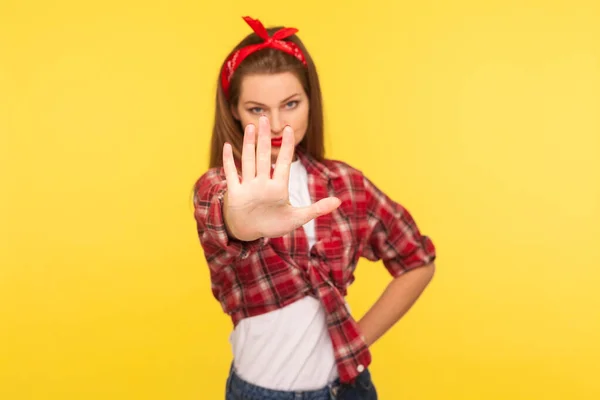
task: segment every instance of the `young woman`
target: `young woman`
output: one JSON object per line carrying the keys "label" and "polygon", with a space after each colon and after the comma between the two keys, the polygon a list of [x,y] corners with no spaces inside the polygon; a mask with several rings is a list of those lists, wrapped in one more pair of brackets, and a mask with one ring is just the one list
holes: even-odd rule
{"label": "young woman", "polygon": [[[194,206],[199,238],[210,270],[213,294],[233,321],[234,329],[230,338],[233,360],[226,387],[227,399],[376,399],[377,395],[368,368],[371,362],[369,347],[400,319],[416,301],[433,276],[435,251],[432,241],[421,233],[407,210],[386,195],[358,170],[346,163],[324,158],[323,115],[318,75],[310,55],[293,28],[266,28],[257,20],[245,17],[253,31],[234,48],[223,64],[218,85],[209,170],[201,176],[195,187]],[[372,261],[381,261],[394,278],[378,300],[360,321],[353,319],[345,300],[347,288],[354,279],[354,269],[361,256]]]}

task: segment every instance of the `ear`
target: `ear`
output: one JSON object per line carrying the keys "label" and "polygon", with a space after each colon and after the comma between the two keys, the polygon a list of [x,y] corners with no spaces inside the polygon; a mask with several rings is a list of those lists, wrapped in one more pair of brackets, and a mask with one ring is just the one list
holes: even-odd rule
{"label": "ear", "polygon": [[240,121],[240,117],[237,108],[233,105],[231,105],[230,108],[230,110],[235,120]]}

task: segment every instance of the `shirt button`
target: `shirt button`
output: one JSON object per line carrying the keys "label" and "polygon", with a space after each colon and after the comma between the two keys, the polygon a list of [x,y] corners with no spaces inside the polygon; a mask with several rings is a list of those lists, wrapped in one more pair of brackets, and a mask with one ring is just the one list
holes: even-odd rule
{"label": "shirt button", "polygon": [[361,365],[358,365],[357,370],[360,374],[361,373],[364,371],[364,367],[361,363]]}

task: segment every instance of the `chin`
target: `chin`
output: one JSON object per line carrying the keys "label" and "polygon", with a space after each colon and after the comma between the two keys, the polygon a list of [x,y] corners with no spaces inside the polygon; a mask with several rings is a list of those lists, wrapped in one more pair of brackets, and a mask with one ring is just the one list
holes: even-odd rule
{"label": "chin", "polygon": [[[280,149],[279,147],[271,147],[271,159],[273,164],[276,163],[278,155],[279,155]],[[293,145],[295,150],[298,145],[298,143],[297,143]],[[296,158],[296,154],[294,154],[293,159],[295,162]]]}
{"label": "chin", "polygon": [[272,163],[275,163],[279,154],[279,148],[272,148],[271,151],[271,157]]}

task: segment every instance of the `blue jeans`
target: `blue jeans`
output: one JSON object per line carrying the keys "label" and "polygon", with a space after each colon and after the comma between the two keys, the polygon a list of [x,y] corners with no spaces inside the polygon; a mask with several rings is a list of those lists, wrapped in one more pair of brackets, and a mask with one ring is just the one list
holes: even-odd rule
{"label": "blue jeans", "polygon": [[253,385],[241,379],[235,372],[232,365],[227,381],[226,390],[226,400],[334,400],[377,400],[377,393],[372,381],[368,368],[358,376],[353,384],[340,384],[338,379],[327,387],[318,390],[301,392],[272,390]]}

